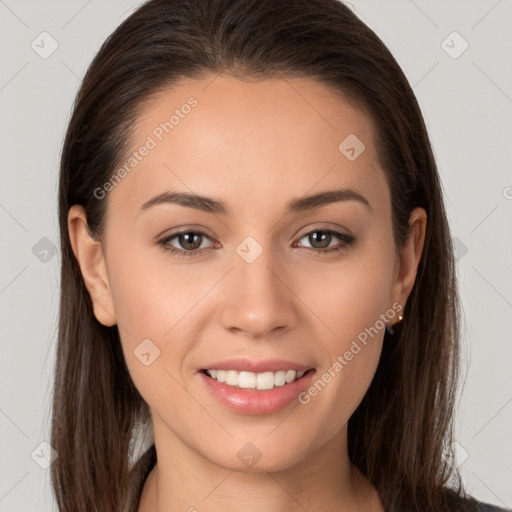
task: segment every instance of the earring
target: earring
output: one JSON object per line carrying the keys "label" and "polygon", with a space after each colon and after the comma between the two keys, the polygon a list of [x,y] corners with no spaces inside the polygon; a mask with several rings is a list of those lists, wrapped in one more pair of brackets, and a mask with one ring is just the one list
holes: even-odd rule
{"label": "earring", "polygon": [[386,328],[386,333],[393,336],[399,334],[401,330],[404,317],[401,313],[398,317],[398,322],[392,325],[387,325]]}

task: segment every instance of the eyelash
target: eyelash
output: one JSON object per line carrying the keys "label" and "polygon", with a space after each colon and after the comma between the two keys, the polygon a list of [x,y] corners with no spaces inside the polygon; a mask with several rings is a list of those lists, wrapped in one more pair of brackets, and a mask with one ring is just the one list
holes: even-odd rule
{"label": "eyelash", "polygon": [[[211,238],[206,233],[199,231],[185,230],[180,232],[174,233],[161,239],[157,242],[165,252],[168,252],[178,257],[193,257],[201,255],[206,249],[196,250],[181,250],[169,245],[169,242],[180,235],[187,234],[196,234],[211,240]],[[299,240],[300,240],[316,232],[320,232],[332,235],[344,242],[340,245],[333,248],[326,249],[304,248],[313,253],[317,256],[325,256],[331,253],[338,253],[345,250],[350,245],[355,242],[355,238],[349,235],[326,229],[318,229],[318,228],[303,234]]]}

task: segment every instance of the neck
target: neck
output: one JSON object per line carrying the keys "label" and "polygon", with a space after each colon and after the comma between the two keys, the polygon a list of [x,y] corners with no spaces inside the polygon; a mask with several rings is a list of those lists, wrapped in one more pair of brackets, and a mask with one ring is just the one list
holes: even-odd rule
{"label": "neck", "polygon": [[172,436],[160,436],[163,432],[157,428],[154,432],[158,461],[147,479],[138,512],[200,512],[204,510],[219,512],[243,510],[247,512],[273,512],[298,509],[315,510],[322,508],[351,512],[363,510],[381,512],[383,508],[376,490],[357,468],[350,463],[346,449],[346,426],[325,445],[293,465],[276,471],[264,470],[239,471],[220,466],[205,458]]}

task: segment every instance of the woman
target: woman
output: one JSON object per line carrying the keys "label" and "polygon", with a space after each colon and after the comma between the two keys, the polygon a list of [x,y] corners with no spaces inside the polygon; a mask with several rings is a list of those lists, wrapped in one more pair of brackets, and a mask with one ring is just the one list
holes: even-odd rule
{"label": "woman", "polygon": [[[87,72],[77,98],[63,148],[59,196],[62,261],[61,308],[52,423],[52,446],[60,455],[52,466],[52,481],[60,511],[289,510],[447,511],[500,510],[467,497],[454,463],[452,421],[458,371],[458,303],[452,246],[435,162],[419,106],[399,66],[377,36],[337,0],[269,1],[152,0],[135,11],[106,41]],[[150,445],[139,458],[137,433],[148,432]]]}

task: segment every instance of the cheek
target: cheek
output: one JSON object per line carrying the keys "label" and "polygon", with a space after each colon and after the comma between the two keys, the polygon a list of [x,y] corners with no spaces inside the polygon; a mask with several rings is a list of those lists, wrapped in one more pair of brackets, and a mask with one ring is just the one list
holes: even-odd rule
{"label": "cheek", "polygon": [[209,317],[203,313],[203,304],[202,300],[223,273],[222,269],[214,270],[206,265],[176,265],[166,253],[158,254],[157,249],[142,248],[138,250],[125,251],[120,246],[111,252],[121,257],[110,259],[108,273],[120,337],[126,362],[135,384],[148,403],[160,383],[165,382],[172,386],[174,381],[171,376],[180,376],[187,355],[200,337],[200,332],[204,327],[202,320]]}
{"label": "cheek", "polygon": [[160,339],[167,335],[187,314],[198,301],[215,279],[211,272],[203,279],[198,266],[178,265],[159,248],[142,247],[137,251],[125,252],[121,249],[117,249],[117,254],[124,254],[116,260],[112,260],[109,275],[118,324],[125,327],[133,337],[153,337]]}
{"label": "cheek", "polygon": [[325,358],[312,386],[307,390],[302,401],[318,417],[330,417],[333,422],[326,422],[325,427],[327,435],[336,433],[348,420],[361,401],[370,385],[379,362],[384,334],[385,325],[383,317],[391,320],[389,298],[392,280],[392,256],[381,253],[377,255],[370,252],[365,253],[361,252],[357,257],[340,263],[336,269],[325,273],[311,274],[302,281],[302,290],[313,310],[317,313],[322,325],[316,330]]}
{"label": "cheek", "polygon": [[[323,339],[327,340],[332,349],[342,349],[347,341],[357,337],[361,333],[375,324],[391,305],[389,301],[392,282],[392,262],[390,258],[383,254],[376,257],[369,252],[367,256],[362,252],[333,266],[326,270],[314,266],[300,277],[300,295],[325,326]],[[383,328],[380,321],[377,326]]]}

